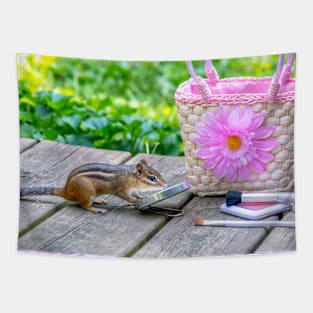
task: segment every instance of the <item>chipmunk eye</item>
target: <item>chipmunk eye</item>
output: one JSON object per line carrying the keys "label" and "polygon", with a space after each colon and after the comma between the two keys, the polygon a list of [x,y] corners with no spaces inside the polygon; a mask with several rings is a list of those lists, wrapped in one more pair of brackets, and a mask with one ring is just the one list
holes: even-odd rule
{"label": "chipmunk eye", "polygon": [[157,176],[152,175],[150,177],[149,175],[149,180],[153,182],[155,182],[157,180],[156,177]]}

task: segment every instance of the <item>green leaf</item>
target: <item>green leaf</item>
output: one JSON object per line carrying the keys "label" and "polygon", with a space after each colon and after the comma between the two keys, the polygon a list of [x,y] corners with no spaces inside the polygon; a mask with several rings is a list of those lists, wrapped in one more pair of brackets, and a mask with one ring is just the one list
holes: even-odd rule
{"label": "green leaf", "polygon": [[53,109],[57,111],[61,110],[67,107],[68,105],[68,103],[71,98],[71,97],[55,92],[44,92],[46,91],[42,92],[37,93],[37,94],[39,97],[41,103],[46,104]]}
{"label": "green leaf", "polygon": [[97,140],[94,141],[94,146],[97,148],[103,148],[107,142],[105,141],[107,140],[101,139]]}
{"label": "green leaf", "polygon": [[21,108],[19,114],[20,122],[23,122],[30,121],[34,118],[32,114],[28,112],[22,111]]}
{"label": "green leaf", "polygon": [[84,129],[95,130],[99,130],[105,128],[109,123],[108,119],[104,117],[91,117],[81,123],[81,127]]}
{"label": "green leaf", "polygon": [[40,117],[42,119],[46,119],[52,116],[53,112],[48,106],[43,105],[39,104],[40,105],[37,105],[35,110]]}
{"label": "green leaf", "polygon": [[36,103],[30,98],[25,96],[21,98],[20,99],[19,101],[21,105],[24,104],[29,105],[33,107],[37,106],[36,105]]}
{"label": "green leaf", "polygon": [[38,101],[47,101],[45,100],[50,99],[51,95],[51,91],[40,91],[36,92],[34,96],[40,100]]}
{"label": "green leaf", "polygon": [[61,121],[66,124],[70,126],[72,129],[77,130],[82,118],[81,116],[77,114],[72,114],[74,115],[66,116],[61,117]]}
{"label": "green leaf", "polygon": [[34,133],[36,133],[37,129],[33,126],[28,124],[29,123],[23,123],[20,127],[20,136],[23,137],[33,137]]}
{"label": "green leaf", "polygon": [[33,134],[33,138],[37,140],[42,140],[43,138],[43,134],[41,132],[37,132]]}
{"label": "green leaf", "polygon": [[154,129],[150,122],[146,120],[147,121],[144,121],[141,125],[141,131],[144,135],[145,134],[152,132]]}
{"label": "green leaf", "polygon": [[178,139],[176,134],[171,134],[165,138],[161,144],[162,144],[163,148],[168,155],[179,155],[180,150],[181,146],[180,147],[180,142]]}
{"label": "green leaf", "polygon": [[145,139],[150,141],[154,141],[156,142],[160,140],[160,137],[158,133],[156,132],[152,132],[150,133],[144,137]]}
{"label": "green leaf", "polygon": [[51,101],[56,103],[66,100],[67,100],[71,97],[62,94],[60,93],[52,92],[51,95]]}
{"label": "green leaf", "polygon": [[52,140],[56,140],[58,138],[59,134],[59,132],[54,129],[50,128],[44,130],[43,134],[45,138],[45,139]]}
{"label": "green leaf", "polygon": [[87,138],[85,136],[73,134],[70,134],[65,136],[65,142],[69,144],[75,145],[79,145],[92,147],[93,146],[91,141]]}

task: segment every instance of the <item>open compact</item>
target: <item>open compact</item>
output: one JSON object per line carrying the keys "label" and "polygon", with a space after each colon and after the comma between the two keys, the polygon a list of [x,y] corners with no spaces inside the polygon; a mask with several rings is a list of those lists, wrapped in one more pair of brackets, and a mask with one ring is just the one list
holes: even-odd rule
{"label": "open compact", "polygon": [[171,217],[175,217],[183,215],[184,211],[181,209],[171,208],[159,206],[153,206],[156,204],[171,197],[172,197],[189,189],[190,187],[189,183],[185,180],[184,182],[174,185],[162,190],[147,196],[135,204],[135,208],[139,210],[147,212],[151,212],[157,214],[165,215]]}

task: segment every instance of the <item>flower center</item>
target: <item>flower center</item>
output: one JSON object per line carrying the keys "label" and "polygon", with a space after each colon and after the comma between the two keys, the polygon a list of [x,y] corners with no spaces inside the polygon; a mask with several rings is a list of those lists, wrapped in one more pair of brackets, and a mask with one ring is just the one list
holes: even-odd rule
{"label": "flower center", "polygon": [[240,137],[236,136],[229,136],[227,139],[227,145],[229,149],[234,151],[239,149],[241,146],[241,141]]}

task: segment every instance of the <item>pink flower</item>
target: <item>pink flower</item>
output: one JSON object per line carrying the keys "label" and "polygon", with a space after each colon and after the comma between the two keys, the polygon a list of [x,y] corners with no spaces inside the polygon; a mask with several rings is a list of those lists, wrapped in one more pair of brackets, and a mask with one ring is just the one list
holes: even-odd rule
{"label": "pink flower", "polygon": [[265,118],[265,113],[254,114],[251,107],[245,108],[238,106],[228,111],[224,106],[220,106],[219,110],[216,114],[210,113],[206,113],[206,120],[204,124],[200,123],[195,126],[198,135],[194,136],[193,141],[201,147],[196,151],[196,156],[204,160],[203,164],[203,168],[212,170],[215,177],[221,179],[226,176],[227,180],[231,182],[235,181],[239,175],[244,180],[250,179],[250,172],[260,173],[264,171],[267,163],[273,160],[274,156],[271,152],[278,144],[277,140],[269,137],[274,133],[276,127],[272,125],[262,126]]}

